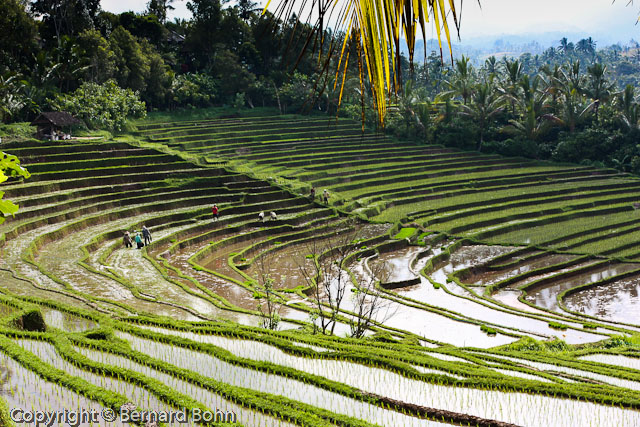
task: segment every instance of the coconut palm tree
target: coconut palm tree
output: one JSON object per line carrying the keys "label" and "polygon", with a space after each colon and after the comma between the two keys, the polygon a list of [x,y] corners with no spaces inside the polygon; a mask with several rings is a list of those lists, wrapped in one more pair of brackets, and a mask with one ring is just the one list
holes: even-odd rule
{"label": "coconut palm tree", "polygon": [[616,103],[619,111],[618,116],[624,127],[631,131],[632,130],[639,130],[640,110],[640,105],[637,103],[635,95],[635,88],[631,85],[627,85],[623,91],[619,93],[616,99]]}
{"label": "coconut palm tree", "polygon": [[580,52],[586,55],[594,56],[595,54],[595,48],[596,44],[591,37],[587,37],[589,38],[579,40],[576,44],[575,49],[578,52]]}
{"label": "coconut palm tree", "polygon": [[560,110],[558,115],[550,115],[547,117],[555,123],[567,128],[570,132],[574,132],[576,127],[586,119],[593,108],[593,103],[586,106],[583,97],[576,88],[566,87],[564,91]]}
{"label": "coconut palm tree", "polygon": [[567,37],[563,37],[560,41],[559,43],[558,50],[564,54],[564,55],[568,55],[574,52],[574,45],[573,43],[568,41]]}
{"label": "coconut palm tree", "polygon": [[561,96],[563,87],[562,70],[560,66],[556,64],[552,68],[546,65],[541,68],[541,71],[543,75],[542,80],[544,86],[544,90],[550,98],[550,109],[553,114],[557,114],[558,110],[558,101]]}
{"label": "coconut palm tree", "polygon": [[521,62],[517,60],[512,61],[505,59],[503,64],[505,71],[505,79],[501,82],[500,87],[501,92],[508,98],[511,105],[512,114],[515,116],[516,112],[516,103],[520,93],[521,88],[519,84],[523,74],[523,67]]}
{"label": "coconut palm tree", "polygon": [[460,114],[468,117],[472,119],[479,129],[479,139],[475,147],[479,152],[482,148],[484,133],[491,119],[503,111],[503,97],[499,95],[491,82],[483,82],[474,87],[473,93],[469,105],[462,105]]}
{"label": "coconut palm tree", "polygon": [[586,96],[592,100],[596,121],[598,121],[598,113],[600,105],[609,101],[613,93],[616,84],[607,82],[606,73],[607,67],[598,62],[587,68],[588,80],[583,92]]}
{"label": "coconut palm tree", "polygon": [[473,86],[475,78],[475,74],[473,66],[470,62],[469,58],[463,55],[460,59],[455,61],[455,65],[453,78],[446,82],[450,89],[442,94],[442,96],[459,96],[463,99],[463,104],[467,104],[468,100],[472,94]]}

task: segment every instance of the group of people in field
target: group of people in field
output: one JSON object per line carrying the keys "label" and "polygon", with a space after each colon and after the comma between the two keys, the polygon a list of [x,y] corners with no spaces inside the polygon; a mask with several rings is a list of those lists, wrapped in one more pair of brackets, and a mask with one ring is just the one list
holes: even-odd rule
{"label": "group of people in field", "polygon": [[[132,248],[135,242],[137,249],[140,249],[146,245],[150,244],[152,240],[151,234],[148,228],[144,224],[140,231],[133,230],[133,237],[128,230],[124,232],[123,241],[126,248]],[[213,221],[218,221],[220,216],[220,211],[216,203],[212,205],[212,217]],[[322,194],[322,201],[326,204],[328,204],[329,194],[327,189],[325,189]],[[315,202],[316,192],[315,187],[312,187],[310,193],[311,200]],[[260,221],[263,222],[267,219],[264,212],[260,212],[258,216]],[[269,217],[272,220],[277,220],[277,213],[271,210]]]}
{"label": "group of people in field", "polygon": [[[324,204],[328,204],[329,197],[329,193],[327,189],[324,189],[321,197],[322,201]],[[315,200],[316,195],[316,191],[315,187],[312,187],[310,191],[310,196],[312,200]]]}
{"label": "group of people in field", "polygon": [[140,249],[146,245],[150,244],[152,240],[151,234],[148,228],[143,224],[141,231],[133,230],[133,238],[129,231],[124,231],[123,242],[126,248],[132,248],[135,242],[137,249]]}

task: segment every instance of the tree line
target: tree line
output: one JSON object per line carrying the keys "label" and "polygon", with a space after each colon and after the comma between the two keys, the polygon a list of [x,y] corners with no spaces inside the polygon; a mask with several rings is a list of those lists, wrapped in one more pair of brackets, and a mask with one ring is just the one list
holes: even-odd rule
{"label": "tree line", "polygon": [[574,44],[563,39],[540,55],[523,54],[518,58],[488,58],[478,68],[466,57],[455,60],[451,67],[444,66],[434,55],[419,67],[396,98],[386,121],[387,131],[403,136],[465,149],[613,168],[640,174],[639,103],[636,86],[640,73],[640,47],[635,41],[625,47],[615,45],[596,51],[594,41],[587,37]]}
{"label": "tree line", "polygon": [[[123,125],[121,119],[112,120],[113,108],[122,107],[133,116],[141,116],[144,111],[207,107],[217,105],[248,106],[277,106],[282,110],[296,110],[305,102],[301,99],[313,86],[317,64],[310,49],[303,49],[312,28],[295,17],[282,21],[256,7],[256,3],[245,0],[226,6],[219,0],[190,0],[186,5],[194,16],[188,20],[167,21],[167,11],[171,9],[171,0],[150,0],[144,13],[127,12],[116,14],[101,10],[99,0],[0,0],[0,107],[0,119],[4,122],[26,121],[41,111],[64,108],[81,114],[90,124],[117,129]],[[111,110],[99,107],[103,100],[115,105]],[[81,113],[79,105],[95,107],[93,111]],[[328,32],[324,35],[329,39],[333,36]]]}

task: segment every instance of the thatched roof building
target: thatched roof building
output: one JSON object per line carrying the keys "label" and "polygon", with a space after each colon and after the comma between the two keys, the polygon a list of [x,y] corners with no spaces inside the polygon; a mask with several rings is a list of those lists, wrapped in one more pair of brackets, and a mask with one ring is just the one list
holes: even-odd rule
{"label": "thatched roof building", "polygon": [[37,137],[41,139],[43,138],[58,139],[52,137],[64,129],[76,125],[82,124],[82,121],[74,117],[70,114],[66,112],[44,112],[35,118],[31,124],[33,126],[37,126],[38,130],[37,133]]}

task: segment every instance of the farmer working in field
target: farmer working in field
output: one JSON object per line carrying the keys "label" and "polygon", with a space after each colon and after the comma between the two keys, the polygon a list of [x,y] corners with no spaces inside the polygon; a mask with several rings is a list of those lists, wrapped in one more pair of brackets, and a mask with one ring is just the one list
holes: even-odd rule
{"label": "farmer working in field", "polygon": [[133,245],[133,243],[129,232],[127,231],[125,231],[123,238],[123,242],[126,248],[131,248]]}
{"label": "farmer working in field", "polygon": [[145,245],[149,245],[151,243],[152,239],[150,232],[146,226],[144,224],[142,227],[142,233],[144,240]]}
{"label": "farmer working in field", "polygon": [[219,217],[219,210],[216,204],[214,204],[212,208],[212,212],[213,218],[215,221],[218,221]]}

